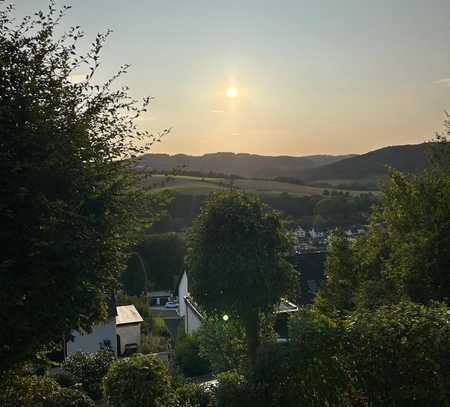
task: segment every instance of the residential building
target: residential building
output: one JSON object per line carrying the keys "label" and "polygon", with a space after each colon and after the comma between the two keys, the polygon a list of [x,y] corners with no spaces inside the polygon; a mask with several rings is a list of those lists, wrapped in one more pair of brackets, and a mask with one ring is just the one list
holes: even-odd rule
{"label": "residential building", "polygon": [[110,307],[108,318],[105,321],[94,326],[90,332],[85,332],[73,331],[70,339],[64,342],[64,357],[67,357],[76,352],[82,352],[93,353],[104,347],[108,347],[118,356],[126,355],[138,351],[140,346],[141,338],[141,325],[143,320],[133,304],[132,305]]}
{"label": "residential building", "polygon": [[[201,325],[204,317],[199,308],[190,294],[188,287],[188,276],[185,270],[178,282],[178,289],[179,305],[178,312],[181,319],[182,317],[184,324],[184,332],[189,335],[196,331]],[[287,317],[292,313],[298,311],[298,307],[294,304],[286,300],[282,300],[275,313],[277,316],[276,327],[280,337],[285,337],[287,334]]]}
{"label": "residential building", "polygon": [[117,340],[117,352],[118,356],[126,356],[139,350],[141,341],[141,326],[143,319],[137,310],[134,305],[117,306],[116,326]]}

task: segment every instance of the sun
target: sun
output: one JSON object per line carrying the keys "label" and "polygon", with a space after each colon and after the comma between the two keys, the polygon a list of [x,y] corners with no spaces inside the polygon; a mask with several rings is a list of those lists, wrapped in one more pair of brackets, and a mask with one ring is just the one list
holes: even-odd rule
{"label": "sun", "polygon": [[238,92],[237,88],[232,86],[233,87],[229,87],[226,92],[227,97],[232,98],[236,98],[234,97],[238,96]]}

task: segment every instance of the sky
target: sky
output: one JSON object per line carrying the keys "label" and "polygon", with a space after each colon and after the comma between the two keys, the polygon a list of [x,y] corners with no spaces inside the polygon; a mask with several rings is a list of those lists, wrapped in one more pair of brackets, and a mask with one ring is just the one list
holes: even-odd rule
{"label": "sky", "polygon": [[[151,152],[199,154],[222,151],[243,152],[267,155],[293,155],[362,153],[388,145],[411,144],[430,140],[436,132],[443,129],[444,112],[450,109],[450,0],[235,0],[81,0],[56,1],[57,5],[72,4],[63,26],[80,25],[91,41],[99,31],[114,30],[103,50],[101,72],[96,76],[99,82],[106,80],[125,62],[132,65],[124,81],[131,89],[130,94],[135,97],[155,96],[148,113],[138,122],[141,127],[155,133],[169,126],[173,131]],[[47,0],[16,0],[16,15],[20,17],[47,6]],[[227,97],[229,87],[237,89],[237,97]]]}

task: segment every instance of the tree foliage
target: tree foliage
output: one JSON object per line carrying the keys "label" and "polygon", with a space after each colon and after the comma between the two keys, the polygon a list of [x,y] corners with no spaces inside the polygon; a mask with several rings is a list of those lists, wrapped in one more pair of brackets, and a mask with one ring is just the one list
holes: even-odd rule
{"label": "tree foliage", "polygon": [[203,357],[200,353],[200,337],[198,332],[191,335],[185,335],[185,334],[178,336],[175,345],[175,362],[181,369],[184,375],[188,377],[201,376],[210,373],[210,368],[208,360]]}
{"label": "tree foliage", "polygon": [[176,388],[176,394],[177,406],[182,407],[216,407],[216,404],[214,394],[211,390],[202,385],[197,383],[188,382]]}
{"label": "tree foliage", "polygon": [[290,341],[286,344],[270,344],[260,349],[254,373],[252,378],[253,390],[258,398],[260,406],[281,407],[302,406],[307,407],[318,406],[338,406],[343,405],[347,383],[347,377],[340,360],[343,334],[339,324],[332,320],[316,312],[304,310],[289,322]]}
{"label": "tree foliage", "polygon": [[435,304],[429,307],[408,302],[379,307],[376,311],[362,310],[353,313],[342,319],[331,319],[313,310],[305,310],[291,321],[290,330],[291,340],[286,344],[261,347],[252,378],[250,389],[258,399],[257,405],[270,407],[323,406],[346,407],[352,406],[397,407],[448,406],[450,402],[450,392],[448,384],[450,379],[450,347],[450,326],[446,305]]}
{"label": "tree foliage", "polygon": [[217,407],[236,407],[258,405],[253,403],[254,401],[254,395],[251,391],[247,381],[240,373],[234,370],[229,370],[231,371],[224,372],[217,375],[218,385],[215,391]]}
{"label": "tree foliage", "polygon": [[429,146],[431,167],[422,175],[403,174],[395,170],[390,170],[390,182],[384,191],[384,199],[372,214],[370,232],[351,245],[342,238],[332,240],[331,249],[328,256],[326,268],[327,278],[316,299],[316,304],[323,312],[332,313],[339,311],[348,312],[358,308],[375,308],[385,304],[394,304],[406,299],[425,304],[435,300],[448,302],[450,297],[450,206],[450,146],[444,137],[439,137]]}
{"label": "tree foliage", "polygon": [[223,193],[212,194],[203,207],[189,234],[188,247],[188,271],[192,283],[191,290],[196,301],[210,314],[229,314],[240,320],[246,331],[250,364],[255,360],[259,337],[259,324],[260,314],[271,312],[283,296],[287,295],[296,285],[296,272],[285,258],[290,248],[290,242],[283,230],[279,215],[271,210],[256,197],[232,191]]}
{"label": "tree foliage", "polygon": [[0,405],[10,407],[94,407],[95,403],[84,393],[75,389],[60,387],[52,378],[48,377],[30,375],[16,374],[5,378],[0,387]]}
{"label": "tree foliage", "polygon": [[184,269],[184,260],[185,252],[184,241],[175,233],[165,233],[161,234],[153,234],[144,236],[136,247],[134,252],[128,261],[128,266],[121,276],[122,286],[127,293],[133,295],[140,295],[146,290],[172,290],[176,283],[178,276],[181,275]]}
{"label": "tree foliage", "polygon": [[353,295],[353,290],[355,286],[356,273],[354,265],[353,254],[349,243],[343,234],[335,233],[330,236],[329,247],[325,264],[325,273],[326,279],[315,298],[315,303],[317,307],[327,314],[332,314],[339,310],[348,312],[354,308]]}
{"label": "tree foliage", "polygon": [[106,402],[112,407],[167,407],[172,406],[175,401],[175,396],[171,384],[169,372],[167,366],[159,359],[154,356],[148,355],[133,355],[132,357],[119,360],[113,364],[104,379],[104,389]]}
{"label": "tree foliage", "polygon": [[[161,202],[155,197],[144,198],[136,182],[138,175],[130,158],[158,139],[138,130],[134,120],[147,108],[150,98],[145,98],[142,103],[131,98],[127,88],[114,88],[114,81],[127,71],[127,66],[122,66],[116,75],[103,84],[97,84],[94,78],[100,64],[100,52],[109,33],[98,34],[85,56],[77,54],[77,44],[83,34],[78,27],[73,27],[60,37],[56,34],[67,7],[58,12],[52,1],[47,12],[39,12],[16,23],[11,14],[13,7],[0,4],[0,199],[0,246],[0,285],[2,289],[0,300],[0,314],[3,326],[0,336],[0,371],[9,368],[35,351],[42,345],[70,333],[72,329],[89,329],[92,324],[105,316],[106,301],[120,271],[124,268],[126,252],[143,216],[150,216]],[[81,75],[85,78],[77,84],[72,81],[73,75]]]}
{"label": "tree foliage", "polygon": [[450,324],[446,305],[433,305],[429,307],[406,302],[394,305],[381,307],[374,311],[360,311],[353,314],[344,321],[345,339],[342,353],[345,361],[345,366],[352,379],[352,384],[359,394],[358,398],[364,400],[374,407],[391,406],[405,406],[418,407],[428,405],[450,407],[450,346]]}
{"label": "tree foliage", "polygon": [[217,319],[209,318],[201,322],[203,323],[197,332],[200,350],[200,355],[208,361],[213,372],[217,374],[226,371],[232,370],[243,371],[247,363],[246,341],[245,332],[241,325],[235,320],[222,321],[224,319]]}
{"label": "tree foliage", "polygon": [[84,390],[92,399],[96,400],[102,397],[101,385],[103,377],[105,376],[110,366],[115,359],[114,353],[108,349],[102,349],[94,353],[77,352],[69,356],[63,364],[62,367],[62,372],[70,375],[75,378],[77,382],[81,384]]}

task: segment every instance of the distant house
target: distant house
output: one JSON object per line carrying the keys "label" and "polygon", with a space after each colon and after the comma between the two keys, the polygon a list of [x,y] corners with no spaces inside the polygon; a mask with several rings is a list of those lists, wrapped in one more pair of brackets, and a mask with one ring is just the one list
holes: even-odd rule
{"label": "distant house", "polygon": [[64,356],[67,357],[76,352],[82,352],[93,353],[104,347],[109,347],[118,356],[120,356],[135,352],[139,349],[141,338],[141,324],[143,320],[133,304],[124,306],[111,307],[108,317],[105,321],[94,326],[90,332],[83,333],[73,330],[71,339],[64,342]]}
{"label": "distant house", "polygon": [[149,293],[150,305],[151,306],[164,306],[172,297],[172,293],[169,291],[153,291]]}
{"label": "distant house", "polygon": [[310,237],[313,239],[320,239],[324,238],[326,234],[325,231],[318,228],[317,227],[313,227],[309,232]]}
{"label": "distant house", "polygon": [[65,342],[64,350],[65,358],[76,352],[82,352],[93,353],[104,347],[108,347],[112,349],[117,356],[117,343],[116,320],[116,315],[110,315],[107,320],[102,323],[93,326],[91,332],[87,333],[82,333],[78,331],[72,331],[72,339]]}
{"label": "distant house", "polygon": [[135,353],[139,350],[141,341],[141,326],[143,319],[137,310],[134,305],[117,306],[116,326],[117,340],[117,350],[118,356],[125,356],[131,353]]}
{"label": "distant house", "polygon": [[178,294],[179,302],[178,313],[179,317],[183,319],[184,325],[184,332],[189,335],[190,335],[201,326],[201,321],[203,320],[203,316],[198,309],[194,302],[190,296],[188,289],[188,279],[186,271],[184,271],[178,282]]}
{"label": "distant house", "polygon": [[[184,332],[189,335],[195,332],[201,326],[204,316],[200,311],[194,300],[190,295],[188,288],[188,277],[185,270],[178,282],[178,288],[179,306],[178,311],[179,315],[184,321]],[[280,337],[285,337],[287,334],[287,317],[292,313],[298,311],[298,307],[294,304],[286,300],[282,300],[280,304],[275,312],[277,316],[276,327]]]}
{"label": "distant house", "polygon": [[300,225],[296,230],[296,232],[295,232],[298,239],[304,239],[306,236],[306,232]]}

